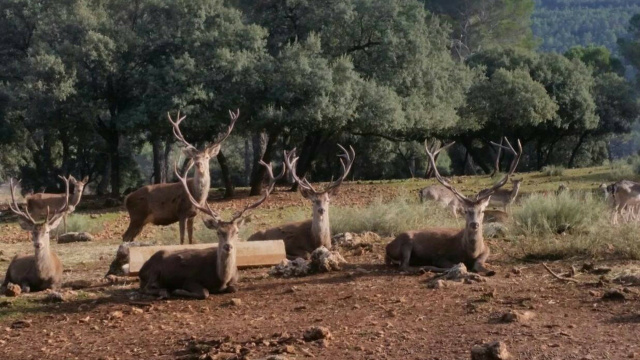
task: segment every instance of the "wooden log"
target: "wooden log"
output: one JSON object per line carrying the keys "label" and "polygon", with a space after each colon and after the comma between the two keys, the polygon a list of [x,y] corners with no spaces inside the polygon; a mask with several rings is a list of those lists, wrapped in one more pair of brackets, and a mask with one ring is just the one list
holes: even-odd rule
{"label": "wooden log", "polygon": [[[239,268],[245,268],[263,266],[271,266],[276,265],[286,258],[285,246],[283,240],[269,240],[264,241],[240,242],[236,243],[237,249],[237,264]],[[129,248],[129,276],[137,275],[142,266],[152,255],[161,250],[173,251],[191,249],[201,249],[217,247],[218,243],[209,243],[205,244],[179,245],[146,246]]]}

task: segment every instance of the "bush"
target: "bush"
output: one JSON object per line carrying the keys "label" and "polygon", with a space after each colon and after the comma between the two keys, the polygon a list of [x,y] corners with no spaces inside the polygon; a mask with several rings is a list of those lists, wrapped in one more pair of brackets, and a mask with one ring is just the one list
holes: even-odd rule
{"label": "bush", "polygon": [[445,226],[462,227],[460,220],[453,219],[452,212],[448,209],[442,208],[439,204],[429,201],[422,204],[412,197],[400,196],[390,201],[376,200],[365,208],[337,207],[332,209],[331,218],[331,226],[333,234],[345,232],[361,232],[370,231],[375,232],[382,236],[393,236],[408,230],[414,230],[434,226]]}
{"label": "bush", "polygon": [[587,232],[602,223],[603,215],[609,211],[603,202],[594,198],[590,193],[572,192],[565,192],[552,196],[546,196],[539,194],[534,194],[522,201],[521,207],[514,209],[512,216],[513,223],[512,227],[517,235],[549,235],[561,233],[566,231],[571,233],[582,232]]}
{"label": "bush", "polygon": [[547,165],[542,168],[541,172],[546,176],[562,176],[564,172],[565,168],[561,166],[551,165]]}
{"label": "bush", "polygon": [[[92,219],[89,215],[73,213],[67,217],[66,221],[67,227],[67,232],[87,232],[93,234],[99,233],[104,229],[103,222],[100,218],[96,219]],[[61,234],[64,230],[64,223],[61,223],[56,231]]]}
{"label": "bush", "polygon": [[[624,179],[629,177],[633,175],[637,171],[635,167],[633,162],[629,163],[628,161],[622,160],[616,160],[611,163],[609,167],[611,171],[607,175],[607,179],[611,181],[616,181]],[[640,164],[637,162],[635,162],[635,166],[636,165]]]}
{"label": "bush", "polygon": [[525,258],[532,259],[559,259],[578,256],[626,258],[631,259],[640,259],[640,244],[637,240],[640,235],[640,224],[633,223],[616,226],[610,224],[610,211],[600,197],[594,196],[590,193],[567,193],[547,197],[536,194],[522,201],[521,207],[514,209],[510,225],[511,239],[514,246],[521,251]]}

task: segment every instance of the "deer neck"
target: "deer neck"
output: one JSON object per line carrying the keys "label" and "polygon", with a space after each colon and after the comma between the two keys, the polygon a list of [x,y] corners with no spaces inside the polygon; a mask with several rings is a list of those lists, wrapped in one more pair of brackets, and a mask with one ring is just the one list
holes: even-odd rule
{"label": "deer neck", "polygon": [[466,253],[473,258],[477,258],[483,252],[485,247],[484,243],[483,234],[483,226],[481,222],[477,231],[473,231],[466,227],[463,231],[463,244],[465,248]]}
{"label": "deer neck", "polygon": [[235,273],[237,268],[236,261],[236,248],[234,245],[231,250],[228,252],[217,250],[217,275],[222,284],[227,284],[233,277]]}
{"label": "deer neck", "polygon": [[324,246],[330,249],[331,247],[330,220],[329,222],[329,210],[328,208],[322,216],[316,211],[314,211],[311,227],[312,236],[315,243],[316,247]]}
{"label": "deer neck", "polygon": [[201,175],[196,171],[193,178],[193,186],[192,193],[195,199],[201,204],[206,200],[209,192],[210,186],[210,179],[209,168],[207,167]]}
{"label": "deer neck", "polygon": [[71,204],[74,206],[77,206],[80,201],[81,195],[82,197],[82,192],[77,190],[75,190],[69,202]]}
{"label": "deer neck", "polygon": [[514,186],[511,192],[509,200],[512,201],[516,198],[517,195],[519,190],[519,186]]}
{"label": "deer neck", "polygon": [[37,269],[38,274],[42,277],[50,273],[50,269],[51,269],[53,265],[52,256],[48,239],[47,241],[44,241],[42,246],[35,249],[35,261]]}

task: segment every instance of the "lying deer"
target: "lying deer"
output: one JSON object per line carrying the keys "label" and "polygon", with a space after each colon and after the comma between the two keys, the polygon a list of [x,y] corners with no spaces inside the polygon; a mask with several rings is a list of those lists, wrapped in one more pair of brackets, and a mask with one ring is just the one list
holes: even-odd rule
{"label": "lying deer", "polygon": [[[48,209],[57,209],[63,206],[65,201],[65,194],[39,193],[26,196],[27,209],[32,216],[37,220],[44,220],[47,215]],[[76,180],[73,176],[69,176],[68,180],[74,185],[74,190],[70,202],[74,208],[77,207],[81,199],[85,186],[88,182],[89,178],[86,176],[80,181]],[[67,233],[66,218],[66,214],[63,217],[63,225],[64,233]]]}
{"label": "lying deer", "polygon": [[[184,244],[185,228],[191,245],[193,234],[193,220],[197,213],[196,208],[191,202],[186,191],[180,183],[166,183],[145,186],[129,194],[125,199],[125,205],[130,217],[130,223],[123,236],[123,242],[133,241],[140,233],[145,225],[149,223],[156,225],[169,225],[179,221],[180,244]],[[209,161],[219,153],[222,143],[230,134],[239,116],[239,110],[234,113],[230,111],[231,123],[223,133],[218,136],[218,140],[207,146],[203,150],[199,150],[184,139],[179,126],[186,116],[181,117],[179,112],[175,122],[168,113],[168,117],[173,127],[173,133],[177,140],[181,142],[184,147],[183,152],[189,160],[189,168],[195,164],[194,177],[188,181],[188,189],[200,205],[206,202],[210,187]]]}
{"label": "lying deer", "polygon": [[62,279],[62,265],[58,257],[50,248],[50,232],[58,226],[65,215],[74,211],[74,205],[69,205],[69,179],[65,179],[66,187],[65,199],[62,205],[54,210],[53,215],[48,211],[44,223],[37,223],[30,214],[28,209],[20,210],[15,198],[15,185],[12,178],[10,184],[12,202],[9,207],[19,218],[19,222],[22,229],[30,231],[35,251],[35,255],[16,255],[12,260],[7,270],[4,281],[1,287],[5,289],[9,282],[19,285],[23,292],[38,291],[59,287]]}
{"label": "lying deer", "polygon": [[236,249],[235,245],[238,241],[239,228],[243,225],[250,211],[256,208],[263,203],[274,189],[276,181],[285,176],[286,166],[278,177],[274,177],[271,166],[261,161],[261,165],[266,167],[270,179],[269,184],[262,197],[254,203],[246,206],[243,210],[235,213],[229,221],[223,221],[217,212],[213,211],[208,204],[202,205],[192,196],[186,176],[188,169],[182,177],[175,171],[190,201],[195,208],[209,216],[204,222],[206,227],[216,231],[219,240],[217,248],[183,250],[171,252],[163,250],[157,252],[144,264],[139,273],[141,292],[166,298],[169,294],[200,299],[205,299],[212,293],[235,292],[238,275],[236,263]]}
{"label": "lying deer", "polygon": [[490,250],[483,241],[483,223],[484,211],[489,203],[491,195],[506,183],[509,178],[515,171],[522,152],[522,146],[518,140],[518,153],[507,140],[507,147],[492,142],[493,145],[501,147],[515,155],[508,174],[492,187],[482,190],[472,199],[465,196],[458,191],[440,176],[435,165],[434,156],[454,143],[451,143],[433,153],[425,146],[429,160],[434,170],[434,175],[439,182],[454,193],[464,206],[466,225],[462,230],[454,228],[430,228],[422,230],[408,231],[399,235],[386,246],[386,260],[387,266],[398,262],[402,271],[407,271],[410,265],[415,266],[428,266],[436,270],[442,271],[458,263],[463,263],[472,271],[484,273],[490,273],[484,264],[490,254]]}
{"label": "lying deer", "polygon": [[515,200],[518,194],[521,185],[522,179],[510,179],[513,186],[512,190],[500,189],[496,190],[491,196],[490,201],[490,205],[498,206],[503,208],[503,211],[507,211],[507,207],[511,205]]}
{"label": "lying deer", "polygon": [[640,184],[629,180],[621,180],[610,185],[602,184],[600,186],[603,190],[605,194],[605,198],[609,204],[613,207],[613,215],[612,222],[616,225],[618,221],[617,219],[619,214],[622,215],[625,221],[633,220],[635,221],[638,217],[638,209],[640,206]]}
{"label": "lying deer", "polygon": [[343,153],[339,155],[342,171],[341,176],[321,191],[317,191],[305,178],[299,179],[296,173],[296,165],[299,157],[294,158],[295,148],[290,153],[285,152],[285,162],[288,170],[298,184],[301,195],[312,202],[312,219],[299,222],[290,223],[254,233],[249,237],[248,241],[276,240],[280,239],[284,240],[287,258],[294,259],[300,257],[307,259],[312,251],[322,246],[331,249],[331,238],[329,216],[329,206],[330,198],[338,193],[339,188],[349,172],[355,158],[355,152],[351,146],[349,151],[338,144]]}
{"label": "lying deer", "polygon": [[434,184],[419,190],[419,197],[421,202],[428,200],[432,200],[440,204],[444,207],[452,210],[454,217],[458,218],[458,214],[464,212],[464,206],[458,199],[453,192],[452,192],[447,188],[443,186],[438,184]]}

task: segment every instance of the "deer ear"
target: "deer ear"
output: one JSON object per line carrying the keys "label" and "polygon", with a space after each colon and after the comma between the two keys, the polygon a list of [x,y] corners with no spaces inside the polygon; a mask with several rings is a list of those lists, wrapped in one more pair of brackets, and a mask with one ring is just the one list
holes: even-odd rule
{"label": "deer ear", "polygon": [[481,200],[479,204],[483,209],[489,204],[491,196],[486,197],[485,199]]}
{"label": "deer ear", "polygon": [[338,194],[339,192],[339,186],[332,188],[328,191],[328,195],[330,196],[334,196]]}
{"label": "deer ear", "polygon": [[221,146],[220,144],[216,144],[216,145],[206,149],[206,151],[209,157],[212,157],[217,156],[221,148]]}
{"label": "deer ear", "polygon": [[53,223],[48,224],[49,229],[52,230],[56,229],[60,224],[64,216],[59,216],[59,217],[52,222]]}
{"label": "deer ear", "polygon": [[313,193],[309,190],[303,187],[299,187],[300,193],[304,198],[309,199],[311,198],[312,194]]}
{"label": "deer ear", "polygon": [[86,184],[88,182],[89,178],[90,177],[86,176],[82,179],[82,182]]}
{"label": "deer ear", "polygon": [[188,158],[190,159],[195,157],[196,155],[197,157],[197,151],[195,148],[191,147],[187,147],[187,148],[182,149],[183,154]]}
{"label": "deer ear", "polygon": [[251,214],[240,219],[237,224],[238,227],[243,226],[243,225],[251,222]]}
{"label": "deer ear", "polygon": [[213,230],[217,230],[219,226],[219,221],[216,219],[209,217],[205,218],[203,220],[204,225],[209,229]]}
{"label": "deer ear", "polygon": [[34,227],[34,225],[30,222],[22,218],[19,218],[18,221],[19,224],[22,229],[28,231],[32,231]]}

